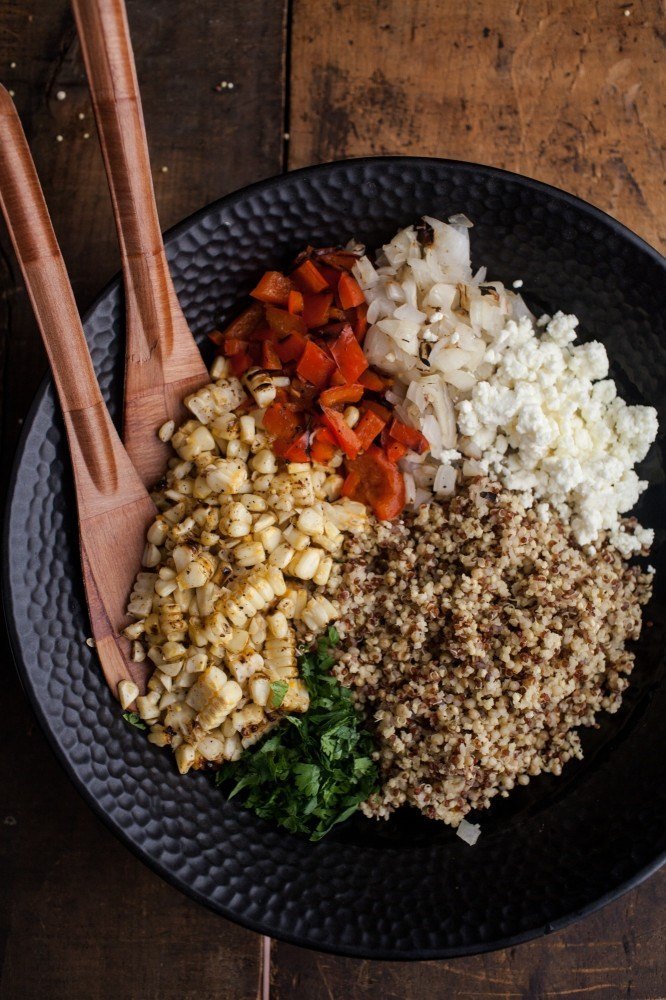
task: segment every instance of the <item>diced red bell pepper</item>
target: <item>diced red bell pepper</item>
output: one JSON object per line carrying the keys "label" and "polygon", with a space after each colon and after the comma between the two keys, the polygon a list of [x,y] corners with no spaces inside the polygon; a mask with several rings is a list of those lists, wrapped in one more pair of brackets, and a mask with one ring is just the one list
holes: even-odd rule
{"label": "diced red bell pepper", "polygon": [[334,372],[333,372],[329,381],[332,386],[344,386],[348,384],[343,374],[336,368]]}
{"label": "diced red bell pepper", "polygon": [[408,447],[404,444],[394,439],[389,438],[384,449],[389,460],[395,464],[397,464],[409,451]]}
{"label": "diced red bell pepper", "polygon": [[263,318],[264,314],[264,308],[261,303],[255,302],[249,306],[222,331],[215,330],[210,332],[208,336],[211,341],[219,346],[228,338],[247,339],[258,325]]}
{"label": "diced red bell pepper", "polygon": [[303,320],[306,326],[310,329],[319,328],[328,322],[330,308],[334,297],[332,291],[319,294],[304,294],[303,299],[304,303],[302,315]]}
{"label": "diced red bell pepper", "polygon": [[352,324],[354,334],[359,343],[363,343],[368,328],[367,315],[367,304],[363,303],[356,307],[355,312],[355,318]]}
{"label": "diced red bell pepper", "polygon": [[310,454],[313,462],[323,465],[327,465],[336,453],[338,449],[336,442],[329,430],[325,427],[320,427],[316,429],[310,448]]}
{"label": "diced red bell pepper", "polygon": [[322,406],[324,421],[331,432],[338,445],[343,451],[348,458],[355,459],[360,450],[360,445],[357,437],[353,430],[348,426],[343,417],[342,414],[326,406]]}
{"label": "diced red bell pepper", "polygon": [[367,450],[375,439],[385,426],[385,421],[377,414],[371,410],[365,410],[361,417],[360,421],[354,429],[361,445],[363,451]]}
{"label": "diced red bell pepper", "polygon": [[307,342],[305,338],[299,334],[292,334],[277,344],[275,348],[278,356],[283,363],[287,363],[299,360],[304,353]]}
{"label": "diced red bell pepper", "polygon": [[397,517],[404,509],[406,498],[404,479],[400,471],[378,447],[372,446],[362,455],[348,463],[348,475],[343,488],[344,495],[362,502],[371,507],[377,517],[382,520],[391,520]]}
{"label": "diced red bell pepper", "polygon": [[266,410],[263,417],[263,427],[273,438],[292,440],[301,430],[301,421],[298,413],[293,406],[275,400]]}
{"label": "diced red bell pepper", "polygon": [[262,277],[257,285],[250,293],[252,297],[262,302],[277,305],[287,305],[290,292],[293,286],[289,278],[277,271],[267,271]]}
{"label": "diced red bell pepper", "polygon": [[283,457],[291,462],[310,462],[309,445],[309,434],[304,432],[293,440],[283,452]]}
{"label": "diced red bell pepper", "polygon": [[376,414],[387,424],[391,418],[391,411],[385,406],[373,400],[368,399],[364,403],[364,409],[370,410]]}
{"label": "diced red bell pepper", "polygon": [[327,282],[329,287],[334,290],[336,290],[341,275],[340,271],[321,263],[321,258],[316,266]]}
{"label": "diced red bell pepper", "polygon": [[278,371],[282,369],[282,363],[274,345],[268,341],[262,342],[262,350],[261,363],[263,368],[268,371]]}
{"label": "diced red bell pepper", "polygon": [[287,308],[290,313],[295,314],[301,314],[303,310],[304,304],[303,296],[301,292],[293,288],[289,293]]}
{"label": "diced red bell pepper", "polygon": [[361,385],[351,384],[346,384],[341,386],[334,386],[323,391],[319,397],[319,402],[324,406],[334,406],[340,404],[357,402],[362,398],[364,390]]}
{"label": "diced red bell pepper", "polygon": [[340,304],[343,309],[350,309],[359,306],[365,302],[364,294],[355,278],[350,274],[345,272],[341,275],[337,289],[337,293]]}
{"label": "diced red bell pepper", "polygon": [[268,304],[265,308],[267,321],[271,329],[277,333],[279,337],[285,337],[292,334],[297,334],[304,337],[308,331],[302,318],[287,311]]}
{"label": "diced red bell pepper", "polygon": [[367,370],[357,378],[358,383],[364,386],[367,390],[375,392],[383,392],[386,387],[386,382],[372,370]]}
{"label": "diced red bell pepper", "polygon": [[246,352],[242,352],[233,355],[230,359],[230,367],[232,374],[239,377],[245,373],[255,363],[250,354]]}
{"label": "diced red bell pepper", "polygon": [[392,438],[406,445],[410,449],[422,453],[428,450],[429,446],[428,441],[418,429],[411,427],[394,417],[389,428],[389,433]]}
{"label": "diced red bell pepper", "polygon": [[298,363],[296,370],[301,377],[319,388],[323,388],[327,383],[330,376],[335,368],[335,364],[324,351],[311,341],[307,341],[305,349]]}
{"label": "diced red bell pepper", "polygon": [[337,339],[331,346],[331,353],[338,367],[348,382],[356,383],[359,377],[368,367],[368,362],[351,328],[347,325],[343,329]]}
{"label": "diced red bell pepper", "polygon": [[323,254],[319,257],[319,261],[323,262],[327,265],[340,271],[350,271],[359,258],[352,251],[338,250],[334,250]]}
{"label": "diced red bell pepper", "polygon": [[225,356],[229,357],[246,352],[247,346],[247,342],[236,338],[229,337],[225,339],[222,345],[222,352]]}
{"label": "diced red bell pepper", "polygon": [[298,267],[293,271],[290,277],[300,290],[306,293],[311,293],[315,294],[324,291],[328,289],[328,283],[322,273],[311,260],[306,260]]}
{"label": "diced red bell pepper", "polygon": [[251,338],[252,342],[260,342],[269,341],[273,343],[277,340],[277,334],[267,326],[263,326],[258,328],[252,333]]}

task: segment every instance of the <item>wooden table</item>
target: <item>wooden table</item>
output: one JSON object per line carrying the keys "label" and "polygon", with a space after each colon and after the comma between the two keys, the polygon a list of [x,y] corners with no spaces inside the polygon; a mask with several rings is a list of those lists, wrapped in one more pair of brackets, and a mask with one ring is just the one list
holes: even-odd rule
{"label": "wooden table", "polygon": [[[247,183],[304,164],[366,153],[420,153],[493,163],[565,187],[613,214],[655,245],[663,245],[664,205],[659,93],[664,86],[662,45],[666,26],[659,0],[224,0],[128,0],[162,224],[167,227],[199,206]],[[3,724],[0,734],[0,998],[59,1000],[138,998],[309,998],[565,998],[654,1000],[666,995],[663,931],[666,873],[656,876],[606,909],[555,935],[504,952],[443,963],[400,965],[341,959],[266,941],[209,913],[161,882],[112,837],[80,800],[48,750],[20,688],[6,646],[2,655]],[[108,195],[72,18],[66,0],[5,0],[0,9],[0,79],[15,93],[81,307],[85,305],[120,266]],[[26,410],[47,366],[11,251],[5,238],[0,259],[3,385],[2,468],[7,469]]]}

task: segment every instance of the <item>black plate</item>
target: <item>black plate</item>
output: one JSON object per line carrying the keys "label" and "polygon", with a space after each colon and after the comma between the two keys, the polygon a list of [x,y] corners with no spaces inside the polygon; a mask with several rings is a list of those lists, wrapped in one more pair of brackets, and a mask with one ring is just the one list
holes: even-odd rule
{"label": "black plate", "polygon": [[[372,958],[445,958],[505,946],[560,927],[640,881],[659,865],[665,848],[666,785],[661,769],[666,695],[663,684],[665,639],[663,582],[646,616],[655,624],[644,629],[632,684],[621,711],[585,735],[586,761],[568,764],[562,778],[541,777],[479,816],[483,835],[472,849],[448,828],[404,812],[385,824],[357,818],[316,846],[292,837],[223,799],[205,774],[178,777],[169,754],[154,748],[122,721],[85,639],[89,630],[80,575],[74,498],[63,428],[51,381],[40,389],[25,426],[14,469],[5,528],[4,600],[11,638],[22,680],[55,751],[82,794],[115,833],[158,873],[202,903],[255,930],[305,946]],[[176,286],[189,321],[198,336],[229,315],[264,267],[282,264],[307,243],[331,244],[354,235],[374,248],[424,212],[443,218],[462,211],[473,220],[473,260],[501,279],[523,278],[526,297],[536,307],[576,312],[584,335],[607,343],[618,388],[629,401],[657,404],[664,429],[666,283],[662,258],[637,237],[601,212],[551,187],[488,167],[432,159],[383,158],[350,161],[303,170],[250,187],[202,210],[169,233],[167,247]],[[84,324],[103,392],[114,416],[118,416],[122,376],[122,294],[116,279],[92,307]],[[652,561],[666,578],[663,514],[665,503],[664,432],[643,466],[650,485],[637,513],[659,532]]]}

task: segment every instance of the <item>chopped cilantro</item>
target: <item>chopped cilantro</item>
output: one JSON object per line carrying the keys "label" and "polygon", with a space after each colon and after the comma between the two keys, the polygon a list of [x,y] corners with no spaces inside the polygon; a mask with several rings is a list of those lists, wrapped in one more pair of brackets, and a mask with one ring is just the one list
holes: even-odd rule
{"label": "chopped cilantro", "polygon": [[[328,673],[334,662],[331,650],[339,641],[337,630],[331,627],[317,642],[315,647],[299,656],[299,670],[310,694],[310,708],[304,715],[287,715],[282,725],[237,761],[224,764],[215,778],[218,785],[231,785],[229,797],[240,796],[243,804],[262,818],[271,819],[292,832],[306,834],[313,841],[319,840],[335,825],[349,818],[363,801],[378,788],[378,772],[372,757],[373,743],[354,706],[350,692]],[[288,685],[278,681],[271,685],[271,704],[277,707],[283,700]]]}
{"label": "chopped cilantro", "polygon": [[122,717],[126,722],[140,730],[147,730],[147,726],[137,712],[124,712]]}

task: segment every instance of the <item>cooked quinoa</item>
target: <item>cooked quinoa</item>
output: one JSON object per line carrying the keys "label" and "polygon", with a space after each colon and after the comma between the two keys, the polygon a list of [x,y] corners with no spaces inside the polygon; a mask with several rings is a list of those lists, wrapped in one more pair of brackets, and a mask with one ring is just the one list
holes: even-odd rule
{"label": "cooked quinoa", "polygon": [[403,803],[417,806],[425,815],[457,826],[469,810],[487,807],[493,798],[545,771],[559,775],[566,761],[583,755],[576,727],[594,725],[598,711],[617,712],[635,660],[624,644],[639,637],[642,605],[649,600],[652,578],[628,563],[603,539],[593,551],[577,546],[569,529],[552,517],[546,522],[498,485],[481,478],[447,502],[431,504],[395,523],[375,522],[375,529],[349,541],[344,560],[328,585],[342,608],[338,629],[343,637],[334,674],[354,691],[357,702],[375,729],[384,781],[381,792],[363,807],[366,814],[384,818]]}

